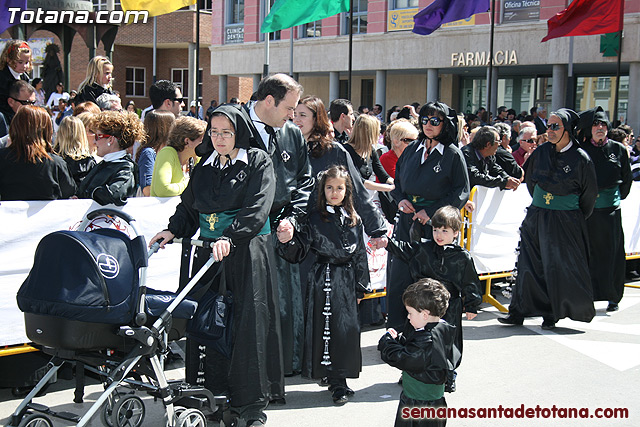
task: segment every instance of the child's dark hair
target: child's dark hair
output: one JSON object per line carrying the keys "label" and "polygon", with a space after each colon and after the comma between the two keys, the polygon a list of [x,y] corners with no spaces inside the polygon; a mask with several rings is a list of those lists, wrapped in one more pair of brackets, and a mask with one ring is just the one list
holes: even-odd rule
{"label": "child's dark hair", "polygon": [[329,214],[326,208],[327,202],[325,192],[325,184],[328,179],[344,179],[346,189],[345,196],[341,206],[347,213],[350,226],[355,226],[358,221],[358,217],[355,211],[353,201],[353,185],[349,174],[345,167],[337,165],[339,166],[333,166],[321,173],[318,185],[318,193],[317,208],[322,218],[325,222],[329,222]]}
{"label": "child's dark hair", "polygon": [[459,210],[452,206],[445,206],[440,208],[436,211],[431,219],[431,223],[433,228],[450,228],[456,231],[460,231],[462,227],[462,219],[461,214]]}
{"label": "child's dark hair", "polygon": [[402,296],[403,304],[413,308],[418,311],[428,310],[432,316],[443,317],[448,307],[450,294],[442,283],[434,279],[428,278],[423,278],[408,286]]}

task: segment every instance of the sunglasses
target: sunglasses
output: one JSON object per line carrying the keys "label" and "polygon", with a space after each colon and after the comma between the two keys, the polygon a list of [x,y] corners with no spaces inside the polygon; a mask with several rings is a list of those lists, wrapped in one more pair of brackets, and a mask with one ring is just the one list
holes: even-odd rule
{"label": "sunglasses", "polygon": [[411,138],[401,138],[400,141],[403,141],[401,142],[408,144],[415,140]]}
{"label": "sunglasses", "polygon": [[536,140],[532,139],[525,139],[520,142],[525,142],[531,144],[536,143]]}
{"label": "sunglasses", "polygon": [[179,97],[181,98],[170,98],[172,101],[182,103],[184,101],[184,97]]}
{"label": "sunglasses", "polygon": [[105,139],[110,137],[113,135],[105,134],[95,133],[95,139],[97,140],[101,139]]}
{"label": "sunglasses", "polygon": [[26,100],[21,100],[10,96],[11,99],[18,102],[22,105],[34,105],[36,101]]}
{"label": "sunglasses", "polygon": [[558,123],[551,123],[553,124],[549,124],[548,127],[549,130],[556,131],[563,127],[563,125]]}
{"label": "sunglasses", "polygon": [[421,125],[426,125],[430,123],[433,126],[439,126],[442,122],[443,121],[439,118],[435,116],[431,117],[423,117],[421,123],[423,124]]}
{"label": "sunglasses", "polygon": [[605,127],[607,127],[607,123],[601,120],[595,120],[592,126],[597,126],[601,125]]}

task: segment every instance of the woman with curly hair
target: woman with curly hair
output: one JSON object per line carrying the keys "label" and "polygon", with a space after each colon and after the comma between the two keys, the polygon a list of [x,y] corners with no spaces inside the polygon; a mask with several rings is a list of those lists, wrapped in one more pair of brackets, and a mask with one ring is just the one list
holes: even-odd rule
{"label": "woman with curly hair", "polygon": [[59,156],[53,153],[51,142],[53,132],[51,119],[46,110],[40,107],[28,105],[19,109],[12,121],[9,131],[11,143],[8,147],[0,149],[0,200],[50,200],[68,198],[74,194],[76,186],[68,171],[65,161]]}
{"label": "woman with curly hair", "polygon": [[196,158],[195,148],[202,142],[207,125],[204,121],[192,117],[182,116],[177,119],[168,138],[168,146],[161,149],[158,153],[153,171],[153,175],[150,188],[150,194],[154,197],[170,197],[180,195],[186,187],[189,181],[189,175],[185,172],[190,158]]}
{"label": "woman with curly hair", "polygon": [[137,172],[137,166],[127,151],[137,141],[144,141],[146,137],[142,123],[135,113],[124,113],[113,111],[103,111],[94,118],[91,124],[92,131],[95,135],[95,144],[97,148],[97,155],[103,158],[102,162],[92,169],[82,182],[76,194],[78,198],[91,198],[102,205],[113,203],[122,207],[126,202],[127,198],[135,195],[138,183]]}

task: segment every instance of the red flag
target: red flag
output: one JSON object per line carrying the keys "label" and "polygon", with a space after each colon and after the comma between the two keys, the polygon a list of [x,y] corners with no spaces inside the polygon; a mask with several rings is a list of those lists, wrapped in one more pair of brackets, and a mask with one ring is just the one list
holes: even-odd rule
{"label": "red flag", "polygon": [[554,38],[572,36],[595,35],[617,32],[623,29],[623,18],[624,0],[574,0],[566,9],[558,13],[548,21],[548,35],[541,40],[544,42]]}

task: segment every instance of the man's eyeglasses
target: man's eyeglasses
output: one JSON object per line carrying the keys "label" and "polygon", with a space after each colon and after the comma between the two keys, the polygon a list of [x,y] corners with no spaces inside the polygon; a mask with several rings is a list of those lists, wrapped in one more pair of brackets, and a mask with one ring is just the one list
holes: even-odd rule
{"label": "man's eyeglasses", "polygon": [[210,129],[208,133],[212,140],[214,140],[218,138],[218,137],[222,137],[224,139],[230,139],[234,137],[235,133],[230,131],[227,131],[217,132]]}
{"label": "man's eyeglasses", "polygon": [[421,123],[423,124],[421,125],[426,125],[429,123],[433,126],[438,126],[441,124],[442,120],[439,118],[435,116],[431,117],[423,117]]}
{"label": "man's eyeglasses", "polygon": [[171,98],[171,100],[175,102],[182,103],[184,101],[184,97],[177,98],[177,97],[175,98]]}
{"label": "man's eyeglasses", "polygon": [[22,105],[33,105],[37,102],[34,100],[35,101],[29,100],[21,100],[10,96],[11,99],[18,102]]}
{"label": "man's eyeglasses", "polygon": [[531,144],[536,143],[536,140],[534,139],[523,139],[525,140],[521,140],[521,142],[525,142]]}
{"label": "man's eyeglasses", "polygon": [[599,120],[595,120],[592,126],[597,126],[601,125],[605,127],[607,127],[607,123],[605,121]]}
{"label": "man's eyeglasses", "polygon": [[556,131],[563,127],[563,125],[558,123],[552,123],[548,125],[548,129],[553,130],[551,131]]}
{"label": "man's eyeglasses", "polygon": [[402,143],[408,144],[414,141],[414,139],[410,138],[401,138],[400,141],[404,142]]}

